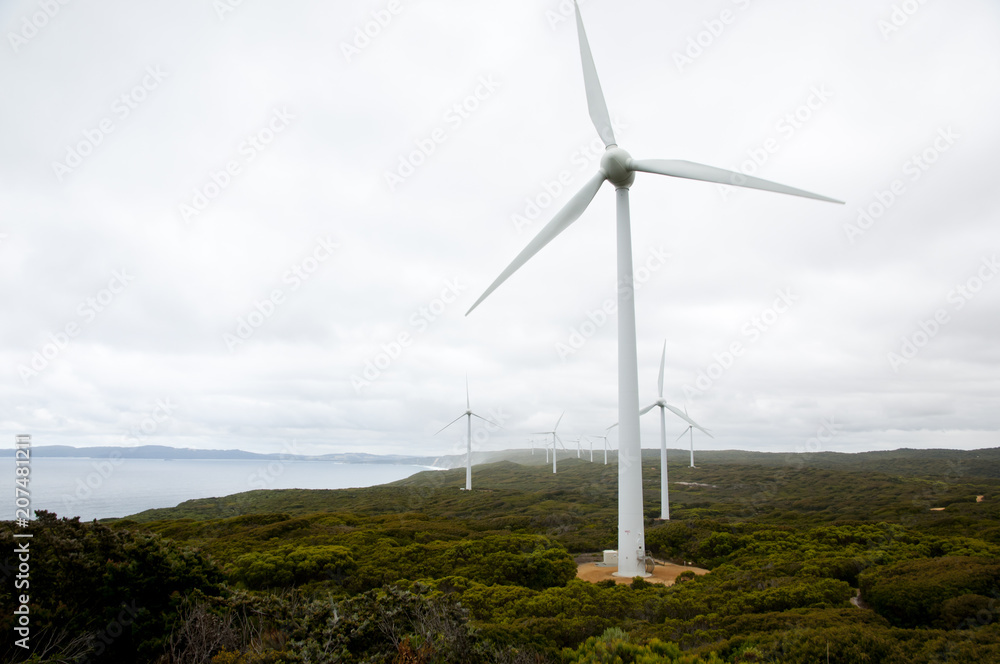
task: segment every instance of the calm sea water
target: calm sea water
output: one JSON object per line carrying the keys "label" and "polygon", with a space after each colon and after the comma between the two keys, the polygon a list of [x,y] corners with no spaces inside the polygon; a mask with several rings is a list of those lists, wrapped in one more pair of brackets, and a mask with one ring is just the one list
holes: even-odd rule
{"label": "calm sea water", "polygon": [[[120,459],[113,463],[107,459],[34,457],[31,461],[30,489],[32,509],[47,510],[66,517],[78,516],[85,520],[125,516],[149,509],[171,507],[189,499],[218,497],[255,489],[330,489],[364,487],[400,480],[427,469],[421,466],[370,464],[342,464],[326,461],[200,460],[174,460]],[[15,476],[13,458],[0,464],[0,484],[9,498],[0,507],[0,520],[14,519]]]}

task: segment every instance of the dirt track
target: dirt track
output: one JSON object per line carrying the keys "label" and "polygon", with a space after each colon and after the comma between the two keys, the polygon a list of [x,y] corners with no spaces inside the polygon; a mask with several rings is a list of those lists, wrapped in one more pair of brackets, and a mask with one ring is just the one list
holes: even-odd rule
{"label": "dirt track", "polygon": [[[631,578],[616,577],[612,575],[617,570],[617,566],[600,566],[596,563],[586,563],[578,565],[577,578],[590,582],[596,582],[609,579],[613,580],[618,584],[628,584],[632,582]],[[709,572],[705,569],[665,563],[657,563],[652,576],[643,579],[650,583],[658,583],[668,586],[673,584],[675,580],[682,572],[691,571],[698,575],[703,575]]]}

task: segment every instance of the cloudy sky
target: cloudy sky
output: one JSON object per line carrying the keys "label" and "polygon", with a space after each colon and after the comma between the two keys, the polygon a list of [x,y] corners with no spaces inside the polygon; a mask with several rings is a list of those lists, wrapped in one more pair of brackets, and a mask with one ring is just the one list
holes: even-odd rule
{"label": "cloudy sky", "polygon": [[[617,419],[614,193],[607,183],[588,212],[467,318],[464,312],[550,217],[596,172],[602,148],[587,113],[571,3],[550,0],[496,2],[259,0],[135,1],[10,0],[0,4],[0,179],[0,269],[4,323],[0,329],[0,419],[7,434],[32,433],[36,445],[154,444],[276,452],[450,453],[464,449],[461,426],[433,435],[464,410],[466,374],[475,411],[502,422],[505,430],[476,433],[482,449],[527,445],[528,432],[549,429],[562,412],[565,437],[599,433]],[[737,170],[845,200],[846,206],[642,174],[631,190],[641,400],[654,401],[660,354],[666,342],[666,395],[716,434],[695,442],[714,449],[859,451],[911,447],[977,448],[1000,445],[1000,277],[996,154],[1000,154],[1000,6],[987,0],[922,3],[915,0],[589,2],[581,7],[620,144],[636,157],[685,159]],[[658,421],[643,418],[644,447],[658,446]]]}

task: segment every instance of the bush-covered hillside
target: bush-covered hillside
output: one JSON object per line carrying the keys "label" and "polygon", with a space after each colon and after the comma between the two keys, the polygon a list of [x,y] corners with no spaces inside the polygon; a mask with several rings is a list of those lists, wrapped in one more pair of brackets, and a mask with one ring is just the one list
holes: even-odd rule
{"label": "bush-covered hillside", "polygon": [[[645,463],[647,549],[660,560],[686,561],[711,570],[706,576],[682,575],[675,585],[588,583],[575,578],[576,558],[615,546],[617,467],[567,458],[555,476],[548,467],[503,462],[475,468],[475,491],[460,491],[465,471],[427,472],[387,486],[341,491],[260,491],[187,503],[113,522],[84,524],[44,514],[33,524],[33,636],[48,647],[34,661],[133,662],[471,662],[773,662],[830,663],[1000,662],[1000,481],[983,473],[960,473],[938,453],[905,452],[905,472],[893,473],[883,465],[805,462],[733,463],[671,468],[672,521],[658,522],[658,467]],[[2,661],[24,661],[24,654],[6,641]],[[5,550],[13,550],[10,523],[0,528]],[[3,588],[4,606],[14,604],[9,581]]]}

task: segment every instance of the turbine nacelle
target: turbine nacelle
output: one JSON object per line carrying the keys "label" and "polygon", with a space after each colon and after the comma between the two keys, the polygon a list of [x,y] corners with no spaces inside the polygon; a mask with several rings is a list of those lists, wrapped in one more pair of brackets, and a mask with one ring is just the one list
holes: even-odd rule
{"label": "turbine nacelle", "polygon": [[635,172],[631,166],[632,159],[629,153],[616,145],[612,145],[607,148],[601,160],[600,170],[613,185],[618,189],[631,187],[635,179]]}

